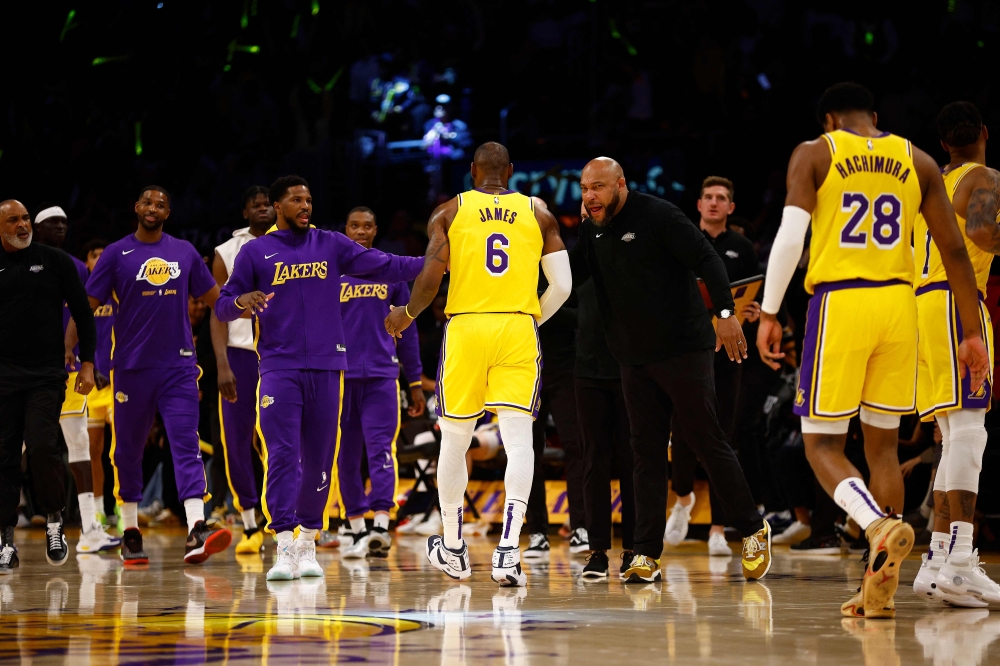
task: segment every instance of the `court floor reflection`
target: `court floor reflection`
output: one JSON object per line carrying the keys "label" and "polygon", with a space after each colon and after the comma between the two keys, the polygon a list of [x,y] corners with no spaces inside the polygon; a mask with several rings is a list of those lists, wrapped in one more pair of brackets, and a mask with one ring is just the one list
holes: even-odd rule
{"label": "court floor reflection", "polygon": [[[556,540],[548,562],[528,565],[529,588],[501,590],[489,580],[490,539],[471,541],[474,577],[462,583],[445,578],[426,564],[421,536],[399,539],[388,558],[363,561],[341,560],[336,550],[319,553],[326,578],[267,583],[263,575],[269,563],[257,556],[235,558],[231,550],[199,567],[184,566],[181,530],[150,531],[146,540],[152,563],[147,570],[124,570],[117,558],[81,554],[60,568],[45,565],[43,532],[17,532],[22,565],[16,573],[0,578],[0,662],[34,664],[256,663],[260,661],[310,664],[343,662],[455,666],[625,663],[655,660],[666,663],[731,664],[735,660],[756,664],[960,664],[972,666],[1000,663],[1000,613],[933,606],[901,589],[895,621],[850,620],[839,616],[839,605],[856,587],[863,568],[856,556],[797,558],[778,550],[770,573],[763,583],[744,583],[737,560],[709,559],[702,546],[687,545],[665,552],[662,583],[623,586],[617,579],[598,583],[584,582],[579,575],[585,560],[569,555],[566,544]],[[920,561],[914,558],[904,564],[903,581],[912,581]],[[987,564],[987,572],[1000,575],[1000,565]]]}

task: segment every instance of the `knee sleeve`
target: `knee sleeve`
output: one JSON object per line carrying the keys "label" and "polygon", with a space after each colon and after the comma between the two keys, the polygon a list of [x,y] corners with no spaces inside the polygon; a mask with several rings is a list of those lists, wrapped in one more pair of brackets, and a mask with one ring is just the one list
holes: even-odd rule
{"label": "knee sleeve", "polygon": [[942,440],[933,486],[933,490],[937,492],[947,492],[947,477],[950,431],[947,414],[941,414],[936,416],[936,421],[942,433]]}
{"label": "knee sleeve", "polygon": [[898,429],[900,424],[900,416],[895,414],[887,414],[873,411],[863,406],[860,409],[860,420],[864,423],[875,428],[886,429]]}
{"label": "knee sleeve", "polygon": [[90,462],[90,447],[89,434],[87,428],[87,415],[76,415],[60,418],[60,424],[67,446],[69,463],[84,462]]}
{"label": "knee sleeve", "polygon": [[519,500],[526,503],[530,493],[534,469],[534,457],[532,433],[533,418],[527,414],[512,410],[499,410],[498,415],[500,433],[508,461],[505,473],[505,493],[508,500]]}
{"label": "knee sleeve", "polygon": [[817,434],[836,435],[847,434],[849,427],[850,420],[846,419],[833,421],[816,419],[806,417],[801,418],[801,430],[803,434]]}
{"label": "knee sleeve", "polygon": [[465,454],[469,447],[475,426],[475,421],[470,420],[460,421],[442,418],[438,420],[442,436],[437,468],[437,483],[440,500],[443,506],[462,506],[464,499],[464,495],[468,482]]}
{"label": "knee sleeve", "polygon": [[975,493],[979,492],[979,478],[982,466],[982,460],[987,441],[987,433],[984,426],[984,410],[956,410],[948,414],[949,435],[947,449],[946,486],[948,491],[960,490]]}

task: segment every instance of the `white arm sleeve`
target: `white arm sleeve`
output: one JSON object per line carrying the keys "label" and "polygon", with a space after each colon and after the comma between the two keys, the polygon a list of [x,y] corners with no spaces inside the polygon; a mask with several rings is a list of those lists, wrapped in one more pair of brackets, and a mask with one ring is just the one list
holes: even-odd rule
{"label": "white arm sleeve", "polygon": [[803,252],[805,236],[808,230],[811,217],[810,213],[796,206],[784,206],[781,224],[775,239],[769,256],[764,289],[764,295],[761,307],[762,311],[769,314],[776,314],[780,308],[786,290]]}
{"label": "white arm sleeve", "polygon": [[563,250],[541,256],[541,267],[549,285],[539,299],[541,314],[539,325],[544,323],[567,301],[572,289],[572,274],[567,250]]}

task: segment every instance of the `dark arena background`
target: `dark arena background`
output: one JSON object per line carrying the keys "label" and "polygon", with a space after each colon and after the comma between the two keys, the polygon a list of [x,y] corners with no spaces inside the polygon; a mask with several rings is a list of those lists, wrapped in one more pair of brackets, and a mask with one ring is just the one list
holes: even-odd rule
{"label": "dark arena background", "polygon": [[[0,3],[4,39],[0,104],[0,201],[17,199],[32,216],[49,205],[62,207],[67,225],[62,249],[78,258],[137,232],[137,197],[152,183],[170,192],[166,233],[191,243],[211,268],[216,249],[243,227],[246,189],[294,173],[308,181],[314,227],[342,233],[351,210],[367,206],[378,224],[373,248],[396,255],[424,257],[432,211],[474,186],[469,167],[478,146],[488,141],[506,145],[514,169],[506,187],[546,203],[570,252],[581,237],[581,171],[590,160],[605,155],[620,163],[628,189],[670,201],[698,226],[707,177],[728,179],[733,210],[722,224],[757,254],[744,278],[766,275],[785,206],[789,158],[797,145],[823,134],[816,112],[821,95],[832,84],[851,80],[872,91],[878,129],[907,138],[943,166],[950,163],[935,122],[943,106],[961,99],[977,106],[985,128],[1000,130],[1000,3],[983,0],[796,2],[789,0],[230,0],[226,1],[120,0],[105,2]],[[859,589],[868,543],[812,474],[794,404],[808,301],[802,260],[780,311],[786,362],[764,377],[756,348],[744,363],[726,434],[737,452],[755,502],[774,530],[773,564],[761,582],[743,581],[739,534],[721,517],[706,473],[692,458],[694,503],[677,544],[666,539],[655,582],[624,584],[620,452],[611,457],[612,575],[595,583],[583,575],[590,558],[581,478],[596,462],[585,452],[585,413],[574,405],[574,358],[588,331],[575,295],[541,332],[542,415],[535,427],[536,485],[520,545],[528,587],[500,587],[485,573],[504,522],[504,447],[476,430],[464,521],[474,575],[454,581],[428,564],[425,543],[443,529],[434,477],[441,436],[433,415],[448,282],[414,323],[422,375],[402,382],[391,453],[398,461],[388,556],[346,555],[355,538],[335,492],[315,556],[325,575],[288,581],[264,579],[275,560],[275,539],[264,535],[257,553],[234,552],[246,529],[223,453],[220,380],[205,301],[191,297],[189,312],[200,376],[198,432],[209,492],[207,523],[230,531],[235,544],[202,564],[185,564],[181,547],[188,533],[165,428],[158,417],[146,443],[138,518],[150,564],[137,571],[123,565],[117,554],[77,551],[82,518],[69,462],[65,462],[67,564],[46,564],[46,516],[38,507],[31,454],[22,460],[16,544],[21,566],[0,576],[0,664],[382,663],[463,666],[648,662],[679,664],[1000,664],[1000,597],[965,609],[913,594],[913,584],[934,532],[933,477],[942,433],[913,414],[903,415],[898,447],[906,505],[893,507],[916,530],[913,550],[901,565],[894,619],[844,617],[837,608]],[[1000,575],[1000,423],[994,409],[988,416],[974,536],[985,578]],[[120,537],[110,425],[103,446],[99,514],[109,534]],[[868,479],[863,432],[855,417],[848,435],[847,456]],[[1000,265],[995,261],[984,298],[986,316],[999,313]],[[257,432],[252,441],[254,476],[259,489],[268,463]],[[300,325],[339,303],[312,302]],[[407,413],[419,393],[429,402],[427,413]],[[743,327],[750,348],[757,340],[756,316]],[[257,504],[255,516],[263,535],[268,507]],[[664,443],[672,431],[669,415],[662,421]],[[541,534],[547,550],[529,555]],[[680,506],[671,488],[667,511]],[[334,407],[328,427],[340,433]]]}

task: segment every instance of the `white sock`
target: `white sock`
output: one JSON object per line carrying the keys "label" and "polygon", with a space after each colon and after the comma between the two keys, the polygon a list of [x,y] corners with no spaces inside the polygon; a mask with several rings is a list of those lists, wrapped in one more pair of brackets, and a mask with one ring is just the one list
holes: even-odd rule
{"label": "white sock", "polygon": [[966,560],[972,555],[973,537],[973,527],[972,523],[960,521],[951,521],[950,551],[948,556],[949,560]]}
{"label": "white sock", "polygon": [[94,496],[92,492],[78,493],[78,501],[81,518],[82,532],[87,533],[93,529],[96,523]]}
{"label": "white sock", "polygon": [[380,529],[387,530],[390,522],[389,514],[384,512],[379,512],[375,514],[374,521],[374,527]]}
{"label": "white sock", "polygon": [[839,506],[858,524],[863,532],[875,521],[886,516],[878,508],[877,504],[865,485],[862,479],[855,477],[849,477],[840,482],[835,490],[834,499]]}
{"label": "white sock", "polygon": [[138,528],[138,521],[137,517],[138,511],[138,503],[132,502],[125,502],[121,504],[121,513],[123,529]]}
{"label": "white sock", "polygon": [[465,455],[471,443],[475,425],[475,421],[458,421],[447,419],[438,419],[442,437],[438,460],[437,481],[443,527],[443,540],[446,548],[457,551],[463,547],[462,527],[463,521],[464,495],[468,484],[468,471],[466,465]]}
{"label": "white sock", "polygon": [[105,514],[104,496],[102,495],[94,495],[94,505],[96,513]]}
{"label": "white sock", "polygon": [[929,546],[928,555],[928,560],[934,559],[939,564],[943,564],[948,554],[948,546],[950,538],[949,534],[940,532],[933,532]]}
{"label": "white sock", "polygon": [[243,521],[245,530],[248,531],[257,529],[257,523],[254,509],[250,508],[241,512],[241,517]]}
{"label": "white sock", "polygon": [[184,502],[184,508],[186,516],[189,533],[193,530],[198,521],[204,521],[205,514],[204,510],[205,504],[201,498],[188,498]]}
{"label": "white sock", "polygon": [[276,534],[276,538],[279,545],[283,541],[291,541],[294,535],[293,531],[284,531]]}
{"label": "white sock", "polygon": [[518,547],[520,532],[524,521],[524,517],[527,504],[521,500],[507,500],[505,504],[502,527],[501,538],[499,544],[500,547]]}
{"label": "white sock", "polygon": [[349,521],[352,533],[355,535],[359,535],[363,534],[366,530],[366,525],[364,517],[349,518]]}
{"label": "white sock", "polygon": [[318,530],[309,528],[300,527],[299,535],[297,540],[305,542],[315,541]]}

